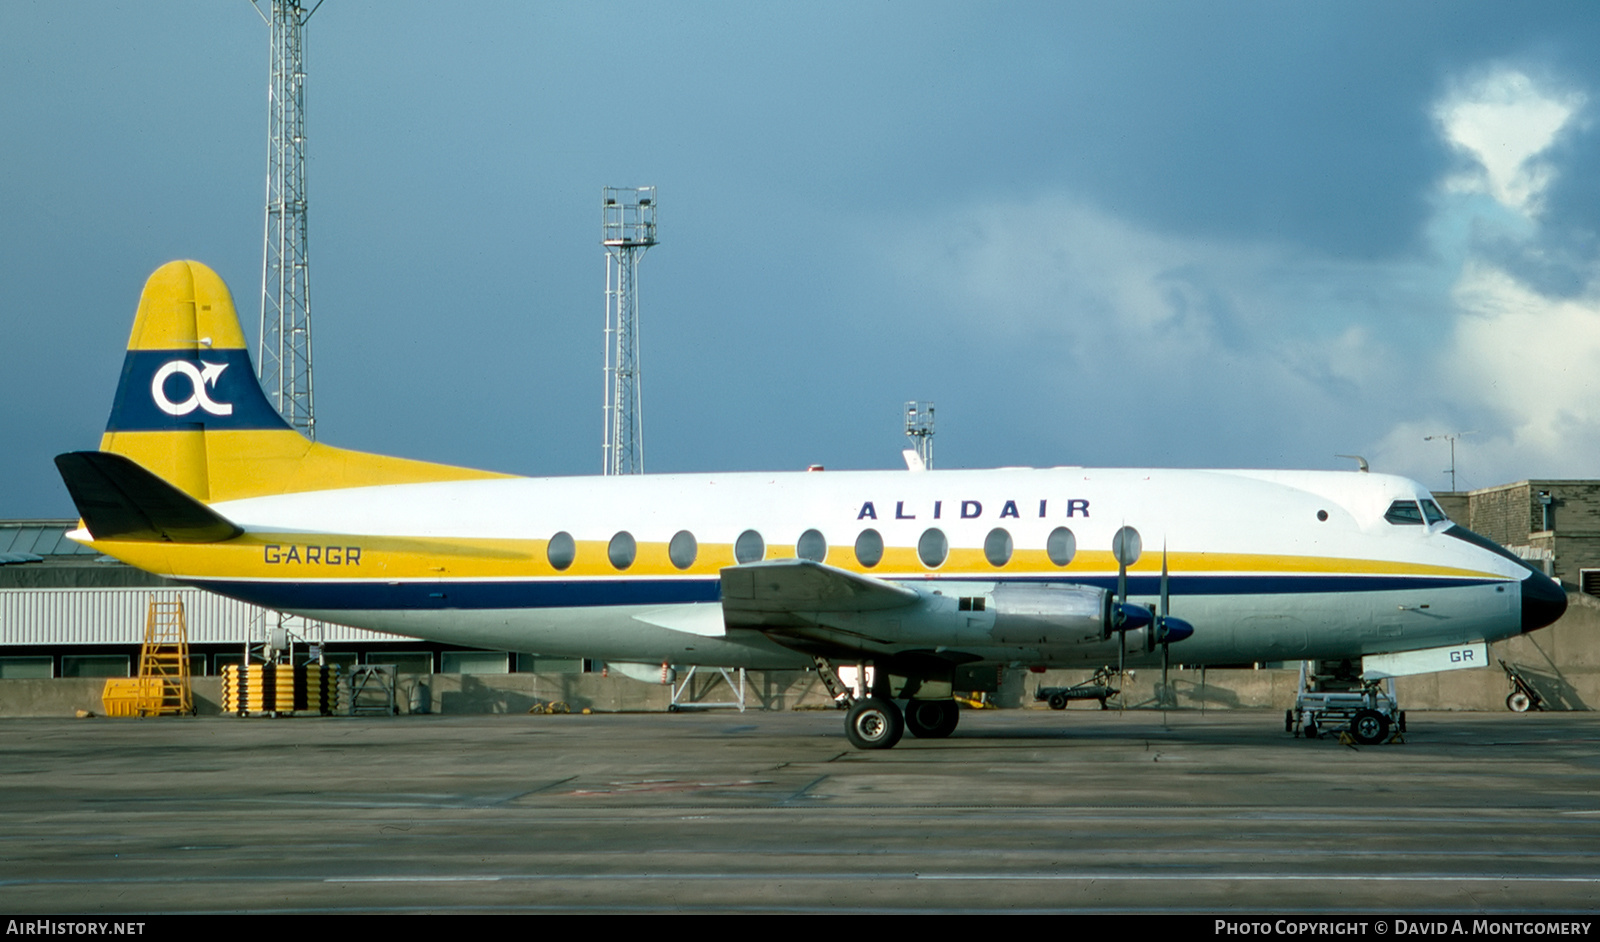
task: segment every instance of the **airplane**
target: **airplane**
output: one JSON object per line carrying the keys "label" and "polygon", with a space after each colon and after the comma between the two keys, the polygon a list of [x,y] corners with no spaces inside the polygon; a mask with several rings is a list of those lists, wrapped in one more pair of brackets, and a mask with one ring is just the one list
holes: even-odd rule
{"label": "airplane", "polygon": [[1174,645],[1184,665],[1365,657],[1492,642],[1553,623],[1566,609],[1560,585],[1489,540],[1449,520],[1425,487],[1402,477],[1352,471],[1089,469],[1083,467],[648,475],[531,478],[344,450],[307,439],[278,416],[258,385],[230,294],[222,279],[200,262],[175,261],[150,276],[140,300],[111,414],[99,450],[64,453],[55,460],[82,519],[72,538],[141,569],[264,607],[329,622],[466,646],[638,663],[816,670],[835,685],[834,664],[856,666],[871,685],[847,691],[846,738],[859,749],[892,748],[906,731],[923,738],[948,737],[959,720],[954,691],[979,689],[1001,669],[1164,663]]}

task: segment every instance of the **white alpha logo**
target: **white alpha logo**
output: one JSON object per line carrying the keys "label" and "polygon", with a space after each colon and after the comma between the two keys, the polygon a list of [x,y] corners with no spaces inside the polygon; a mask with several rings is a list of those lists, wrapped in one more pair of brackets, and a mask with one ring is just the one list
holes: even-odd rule
{"label": "white alpha logo", "polygon": [[[203,370],[187,360],[174,360],[163,365],[154,375],[151,390],[154,403],[164,412],[173,416],[184,416],[199,408],[213,415],[222,416],[232,415],[233,404],[215,402],[208,395],[206,389],[208,385],[214,388],[219,377],[229,364],[203,362]],[[166,379],[174,373],[181,373],[189,379],[191,387],[191,395],[182,401],[174,402],[166,396],[163,386]]]}

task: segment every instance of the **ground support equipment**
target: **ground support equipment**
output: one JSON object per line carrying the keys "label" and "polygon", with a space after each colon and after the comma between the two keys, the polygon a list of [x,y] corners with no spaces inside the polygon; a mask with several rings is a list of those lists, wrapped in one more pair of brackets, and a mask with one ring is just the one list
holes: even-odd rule
{"label": "ground support equipment", "polygon": [[1091,679],[1072,686],[1037,687],[1034,698],[1036,702],[1046,702],[1053,710],[1064,710],[1069,702],[1083,700],[1098,700],[1102,710],[1107,709],[1107,699],[1120,693],[1120,688],[1111,686],[1111,680],[1116,673],[1111,667],[1102,667],[1096,671]]}
{"label": "ground support equipment", "polygon": [[1325,732],[1347,732],[1355,742],[1365,745],[1376,745],[1390,741],[1405,732],[1405,713],[1397,707],[1392,677],[1387,682],[1366,680],[1350,671],[1348,662],[1308,662],[1302,662],[1295,706],[1286,712],[1285,725],[1287,732],[1313,739]]}

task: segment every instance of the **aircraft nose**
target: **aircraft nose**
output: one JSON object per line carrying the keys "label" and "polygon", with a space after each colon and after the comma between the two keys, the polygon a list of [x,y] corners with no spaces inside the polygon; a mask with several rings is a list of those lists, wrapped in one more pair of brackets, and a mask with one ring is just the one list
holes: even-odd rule
{"label": "aircraft nose", "polygon": [[1539,572],[1532,572],[1522,581],[1521,588],[1522,623],[1521,630],[1526,633],[1551,624],[1563,615],[1568,605],[1565,591],[1552,579]]}

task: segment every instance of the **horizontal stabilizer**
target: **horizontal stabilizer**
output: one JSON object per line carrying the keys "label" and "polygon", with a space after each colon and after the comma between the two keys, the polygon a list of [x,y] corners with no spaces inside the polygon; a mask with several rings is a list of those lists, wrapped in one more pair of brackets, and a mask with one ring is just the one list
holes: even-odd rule
{"label": "horizontal stabilizer", "polygon": [[236,537],[244,531],[203,504],[126,457],[106,452],[89,451],[61,454],[54,460],[85,525],[95,539],[149,542],[212,543]]}
{"label": "horizontal stabilizer", "polygon": [[920,597],[914,590],[878,579],[803,559],[785,559],[724,568],[721,572],[722,605],[725,612],[776,613],[863,611],[883,610],[912,604]]}

